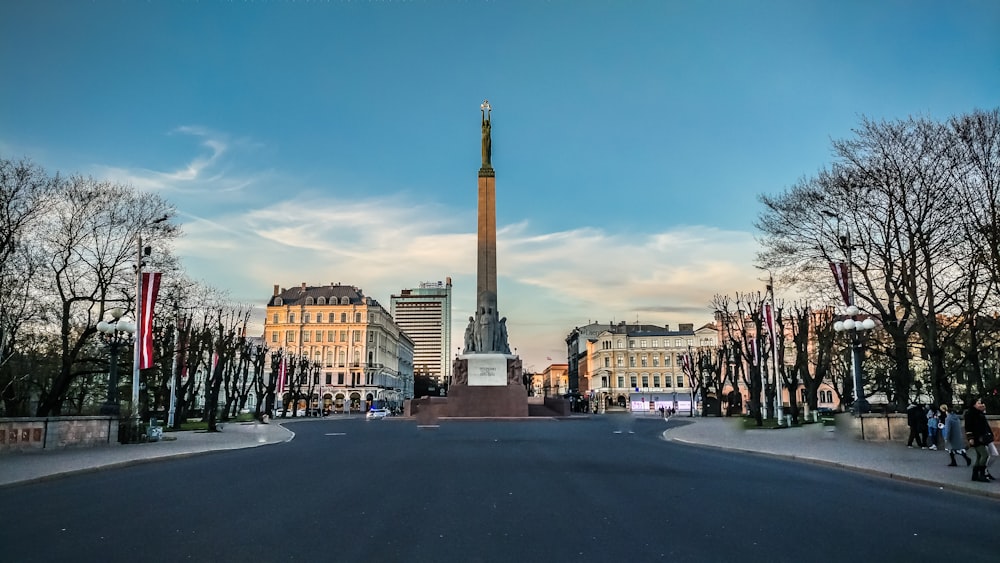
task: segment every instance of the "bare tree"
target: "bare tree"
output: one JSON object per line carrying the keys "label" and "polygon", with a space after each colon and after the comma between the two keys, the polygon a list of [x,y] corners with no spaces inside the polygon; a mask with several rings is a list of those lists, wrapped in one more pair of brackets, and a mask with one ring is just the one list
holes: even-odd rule
{"label": "bare tree", "polygon": [[78,374],[77,363],[81,354],[96,334],[96,323],[102,319],[109,305],[127,308],[134,298],[134,278],[131,269],[136,252],[136,241],[140,232],[152,231],[165,238],[173,237],[176,229],[158,219],[172,216],[174,209],[158,196],[140,193],[126,185],[95,181],[89,178],[75,177],[59,184],[56,199],[46,217],[46,223],[39,233],[39,239],[47,257],[47,275],[43,280],[47,294],[54,296],[53,308],[59,324],[61,367],[43,392],[37,414],[41,416],[60,413],[67,393]]}

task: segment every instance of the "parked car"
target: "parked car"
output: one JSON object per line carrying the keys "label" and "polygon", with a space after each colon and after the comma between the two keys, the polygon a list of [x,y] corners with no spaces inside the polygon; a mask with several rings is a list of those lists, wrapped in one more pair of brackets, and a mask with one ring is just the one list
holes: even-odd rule
{"label": "parked car", "polygon": [[369,419],[377,419],[384,418],[390,415],[388,409],[380,408],[373,408],[367,413],[366,418]]}

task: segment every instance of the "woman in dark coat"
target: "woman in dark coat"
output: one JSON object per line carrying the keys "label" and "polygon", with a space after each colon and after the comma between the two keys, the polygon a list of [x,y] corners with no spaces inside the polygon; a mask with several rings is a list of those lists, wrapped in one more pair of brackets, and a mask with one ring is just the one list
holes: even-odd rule
{"label": "woman in dark coat", "polygon": [[978,398],[966,412],[965,419],[965,429],[968,442],[976,453],[976,460],[973,468],[972,481],[989,482],[990,480],[987,476],[986,466],[989,455],[987,451],[987,445],[993,442],[993,436],[985,414],[985,405],[982,398]]}

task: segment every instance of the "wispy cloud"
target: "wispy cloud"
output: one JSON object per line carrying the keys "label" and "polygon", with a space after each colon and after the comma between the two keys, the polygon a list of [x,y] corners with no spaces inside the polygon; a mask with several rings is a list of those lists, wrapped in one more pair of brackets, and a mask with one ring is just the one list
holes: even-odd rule
{"label": "wispy cloud", "polygon": [[[99,177],[130,184],[142,190],[167,194],[183,199],[187,196],[196,196],[201,199],[210,196],[226,198],[233,192],[243,191],[269,177],[269,172],[256,172],[249,176],[246,172],[232,173],[233,163],[226,163],[234,147],[241,148],[240,158],[247,158],[246,151],[260,148],[259,144],[247,139],[232,140],[229,135],[200,126],[190,125],[178,127],[168,132],[168,136],[177,135],[196,138],[199,152],[189,160],[166,170],[156,170],[145,168],[127,168],[119,166],[100,165],[94,167],[94,174]],[[202,199],[198,203],[208,203]],[[178,201],[179,206],[186,201]]]}

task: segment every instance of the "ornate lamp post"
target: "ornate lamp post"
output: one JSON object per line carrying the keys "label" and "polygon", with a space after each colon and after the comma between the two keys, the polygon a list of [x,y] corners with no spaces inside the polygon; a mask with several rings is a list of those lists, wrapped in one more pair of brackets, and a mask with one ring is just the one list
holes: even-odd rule
{"label": "ornate lamp post", "polygon": [[852,353],[852,371],[854,386],[854,405],[852,409],[859,415],[869,409],[863,392],[862,339],[862,333],[874,329],[876,325],[874,320],[861,312],[857,306],[851,304],[845,311],[846,318],[834,322],[834,330],[838,332],[847,332],[850,338]]}
{"label": "ornate lamp post", "polygon": [[135,323],[122,318],[123,310],[118,307],[109,311],[111,321],[100,321],[96,327],[103,341],[108,345],[110,353],[109,378],[106,401],[101,408],[101,414],[118,418],[120,412],[118,393],[118,352],[121,345],[130,343],[136,328]]}

